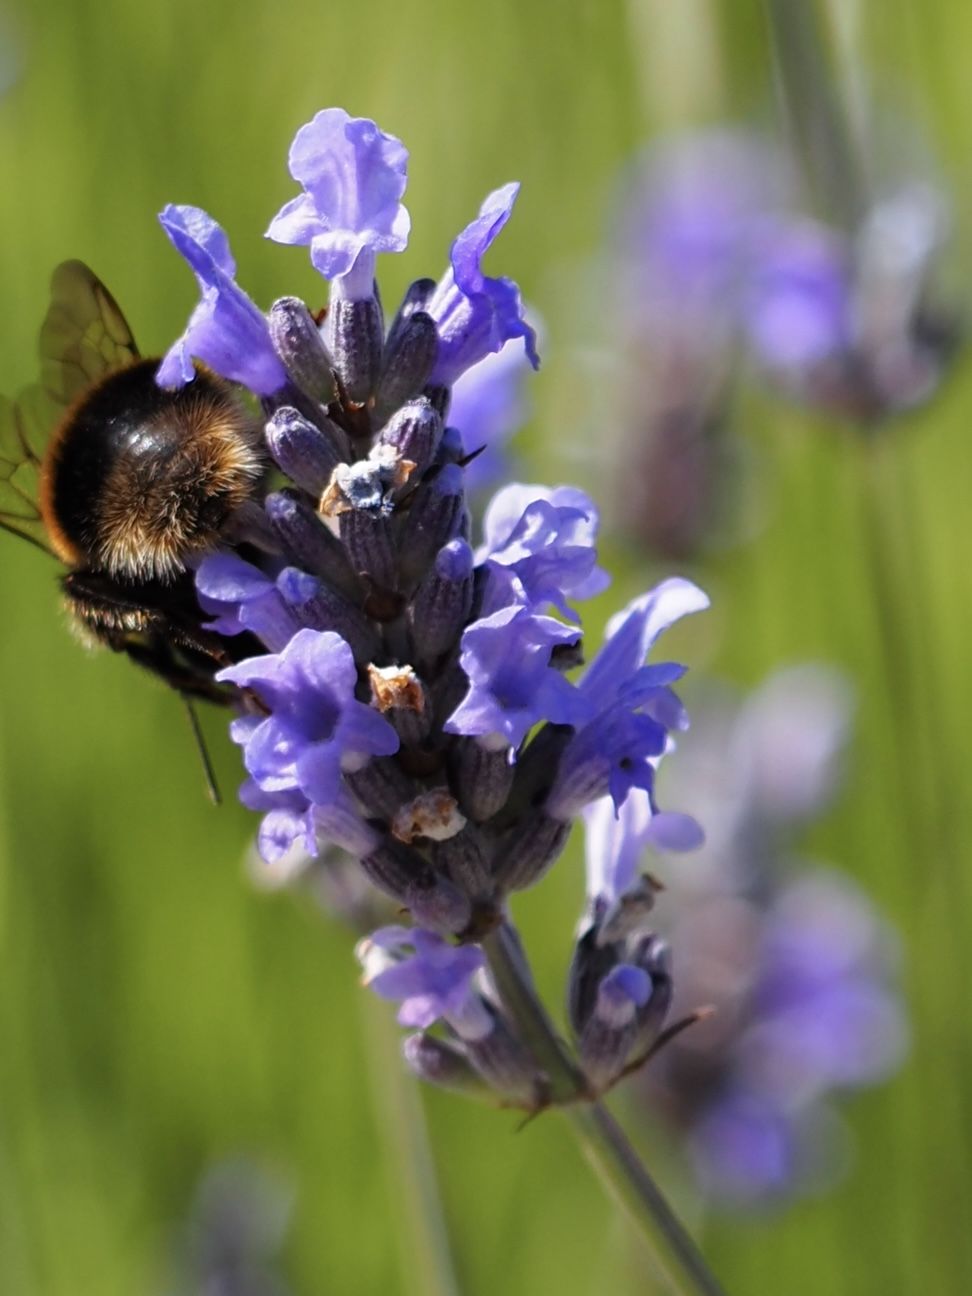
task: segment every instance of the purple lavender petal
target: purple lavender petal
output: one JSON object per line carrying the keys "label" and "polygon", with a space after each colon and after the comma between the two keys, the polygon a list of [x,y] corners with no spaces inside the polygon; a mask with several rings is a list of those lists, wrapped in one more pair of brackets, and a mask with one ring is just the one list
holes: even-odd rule
{"label": "purple lavender petal", "polygon": [[682,578],[671,578],[633,601],[621,612],[612,617],[607,624],[604,644],[582,678],[579,686],[586,697],[601,708],[617,697],[620,688],[642,664],[655,641],[662,632],[682,617],[709,607],[708,597],[693,583]]}
{"label": "purple lavender petal", "polygon": [[550,653],[555,646],[575,643],[579,632],[549,617],[537,615],[524,606],[507,607],[470,625],[463,633],[460,663],[470,683],[466,696],[443,726],[446,731],[480,737],[496,736],[516,748],[534,725],[543,720],[567,724],[576,722],[580,713],[576,690],[550,663]]}
{"label": "purple lavender petal", "polygon": [[519,290],[510,279],[487,277],[481,270],[481,259],[509,218],[519,189],[519,184],[511,183],[493,192],[484,200],[478,217],[459,234],[452,246],[450,267],[426,308],[438,327],[440,343],[438,357],[430,380],[434,385],[451,386],[461,374],[491,353],[499,351],[511,339],[522,338],[527,356],[534,369],[539,366],[534,329],[525,321]]}
{"label": "purple lavender petal", "polygon": [[603,796],[588,803],[582,810],[585,826],[585,853],[588,897],[601,896],[610,903],[616,900],[633,886],[637,878],[653,815],[650,797],[647,792],[633,791],[618,811],[609,796]]}
{"label": "purple lavender petal", "polygon": [[402,251],[406,245],[410,227],[409,214],[400,201],[406,187],[408,152],[396,137],[383,133],[371,119],[352,118],[341,108],[321,110],[297,132],[289,154],[290,173],[306,192],[285,205],[271,223],[266,235],[280,243],[310,245],[312,265],[326,278],[333,281],[337,294],[352,301],[372,297],[376,253]]}
{"label": "purple lavender petal", "polygon": [[158,217],[166,234],[194,271],[202,296],[181,338],[170,348],[160,365],[155,380],[162,386],[179,387],[194,379],[193,357],[202,361],[225,378],[244,384],[257,394],[269,395],[283,388],[288,378],[272,346],[266,317],[234,281],[235,266],[225,234],[219,225],[201,209],[189,206],[168,205]]}
{"label": "purple lavender petal", "polygon": [[[537,608],[550,604],[570,619],[579,619],[567,603],[568,598],[584,599],[602,592],[611,581],[607,573],[596,565],[596,540],[600,514],[588,494],[574,487],[549,488],[513,483],[496,493],[484,516],[484,542],[477,554],[477,561],[490,567],[490,583],[483,602],[488,611],[509,601],[511,587],[521,591],[521,597]],[[493,572],[497,566],[506,570],[496,574],[503,578],[502,586],[496,583]],[[510,587],[508,576],[516,576],[516,586]]]}
{"label": "purple lavender petal", "polygon": [[[441,1019],[462,1019],[468,1012],[475,994],[471,981],[485,963],[483,951],[472,945],[456,946],[423,929],[382,928],[362,945],[359,955],[365,964],[365,984],[381,997],[402,1004],[397,1019],[404,1025],[426,1028]],[[398,961],[373,959],[370,946],[398,957]]]}
{"label": "purple lavender petal", "polygon": [[250,774],[265,791],[298,790],[315,805],[323,805],[340,796],[342,771],[358,769],[371,757],[392,754],[400,744],[394,730],[380,715],[354,698],[357,670],[350,647],[335,633],[304,629],[296,633],[281,653],[248,659],[219,673],[217,678],[254,688],[271,714],[254,725],[236,726],[231,735],[244,746],[244,762]]}
{"label": "purple lavender petal", "polygon": [[229,637],[249,630],[258,636],[269,649],[276,651],[282,650],[299,628],[299,624],[281,596],[271,577],[231,552],[216,552],[205,557],[199,565],[195,580],[198,599],[202,609],[214,618],[207,623],[207,628]]}

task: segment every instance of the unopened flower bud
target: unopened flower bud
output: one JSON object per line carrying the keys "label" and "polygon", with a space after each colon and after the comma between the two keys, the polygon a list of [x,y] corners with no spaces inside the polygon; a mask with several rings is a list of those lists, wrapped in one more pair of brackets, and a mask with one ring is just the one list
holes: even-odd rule
{"label": "unopened flower bud", "polygon": [[410,480],[415,481],[431,464],[438,449],[443,430],[442,420],[427,399],[421,398],[411,401],[397,409],[379,435],[378,446],[393,450],[398,460],[411,465]]}
{"label": "unopened flower bud", "polygon": [[421,1032],[406,1037],[402,1046],[403,1055],[408,1066],[417,1077],[440,1088],[469,1097],[495,1103],[498,1096],[495,1090],[471,1064],[464,1050],[431,1034]]}
{"label": "unopened flower bud", "polygon": [[277,587],[285,601],[294,611],[301,624],[317,630],[330,630],[341,635],[351,648],[356,660],[362,663],[370,661],[379,646],[379,637],[374,627],[359,609],[325,583],[296,568],[285,568],[277,578]]}
{"label": "unopened flower bud", "polygon": [[489,857],[480,836],[472,826],[466,826],[463,831],[435,843],[430,852],[436,868],[446,873],[457,886],[474,901],[481,903],[490,900],[495,890],[489,864]]}
{"label": "unopened flower bud", "polygon": [[360,594],[360,586],[349,565],[347,555],[337,538],[331,533],[312,509],[290,492],[281,491],[270,494],[265,501],[266,513],[274,530],[284,545],[295,566],[322,578],[350,599],[355,600]]}
{"label": "unopened flower bud", "polygon": [[372,586],[384,591],[394,592],[397,587],[397,562],[390,524],[386,517],[364,510],[351,508],[340,515],[340,538],[346,549],[355,572]]}
{"label": "unopened flower bud", "polygon": [[401,570],[404,590],[411,589],[428,570],[435,556],[444,545],[456,537],[468,538],[469,519],[465,503],[462,470],[456,465],[449,464],[429,474],[410,499],[408,516],[401,542]]}
{"label": "unopened flower bud", "polygon": [[436,557],[433,567],[419,587],[413,599],[409,615],[415,661],[421,666],[434,663],[440,656],[454,648],[469,617],[472,605],[474,560],[472,550],[466,541],[458,537],[445,544]]}
{"label": "unopened flower bud", "polygon": [[460,806],[465,814],[475,822],[483,823],[492,818],[505,804],[513,784],[515,767],[510,758],[510,751],[507,745],[497,750],[475,738],[459,738],[450,756],[450,767]]}
{"label": "unopened flower bud", "polygon": [[274,302],[268,314],[270,336],[273,347],[294,384],[304,395],[325,406],[335,399],[337,392],[332,362],[326,349],[317,325],[304,302],[295,297],[283,297]]}
{"label": "unopened flower bud", "polygon": [[432,371],[438,350],[438,335],[434,322],[426,313],[418,311],[408,317],[389,339],[385,349],[382,371],[375,402],[374,425],[381,427],[392,411],[397,409],[420,392]]}
{"label": "unopened flower bud", "polygon": [[539,880],[564,849],[572,824],[549,816],[538,809],[525,824],[521,824],[508,831],[501,840],[497,853],[497,883],[502,892],[525,889]]}
{"label": "unopened flower bud", "polygon": [[399,335],[413,315],[420,311],[424,312],[436,289],[436,282],[428,277],[415,281],[408,287],[388,331],[386,354],[390,354],[393,348],[397,348]]}
{"label": "unopened flower bud", "polygon": [[276,410],[266,425],[267,444],[278,467],[302,489],[316,499],[325,489],[335,468],[349,456],[346,436],[332,421],[322,414],[319,420],[312,423],[292,406],[282,406]]}
{"label": "unopened flower bud", "polygon": [[639,1029],[639,1014],[651,1001],[653,989],[651,976],[641,968],[622,963],[617,965],[601,980],[593,1009],[580,1037],[579,1049],[585,1073],[596,1091],[603,1090],[619,1077],[630,1057]]}
{"label": "unopened flower bud", "polygon": [[325,340],[347,400],[363,406],[374,391],[380,370],[383,345],[383,323],[381,307],[377,297],[371,296],[360,300],[332,299],[325,322]]}
{"label": "unopened flower bud", "polygon": [[373,759],[360,770],[345,774],[345,779],[354,794],[364,807],[368,815],[378,817],[390,823],[402,805],[416,796],[418,785],[406,775],[393,757]]}
{"label": "unopened flower bud", "polygon": [[534,1111],[543,1105],[546,1082],[528,1054],[501,1018],[493,1014],[490,1032],[473,1039],[464,1040],[468,1057],[473,1065],[503,1099],[506,1105],[518,1106]]}

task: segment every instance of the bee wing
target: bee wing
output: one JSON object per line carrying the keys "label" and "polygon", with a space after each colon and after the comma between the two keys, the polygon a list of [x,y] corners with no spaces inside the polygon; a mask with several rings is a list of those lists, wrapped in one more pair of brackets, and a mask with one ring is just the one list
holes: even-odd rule
{"label": "bee wing", "polygon": [[0,526],[52,553],[38,506],[39,470],[49,438],[71,404],[98,379],[135,361],[139,354],[127,322],[111,294],[89,268],[79,261],[67,261],[58,266],[52,274],[50,303],[40,333],[41,383],[25,390],[15,401],[0,396]]}
{"label": "bee wing", "polygon": [[41,386],[55,403],[65,408],[96,381],[109,373],[127,366],[139,357],[131,331],[114,298],[92,271],[80,261],[72,260],[60,264],[52,274],[50,304],[40,332]]}
{"label": "bee wing", "polygon": [[52,553],[38,506],[40,461],[51,429],[58,418],[58,409],[39,386],[33,386],[22,393],[15,402],[0,396],[0,526]]}

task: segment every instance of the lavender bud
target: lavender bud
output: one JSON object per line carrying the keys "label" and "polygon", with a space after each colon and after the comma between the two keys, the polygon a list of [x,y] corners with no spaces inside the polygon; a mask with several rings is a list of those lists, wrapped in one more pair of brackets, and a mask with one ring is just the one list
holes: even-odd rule
{"label": "lavender bud", "polygon": [[505,804],[512,786],[516,767],[511,761],[509,748],[492,750],[473,738],[464,738],[457,741],[450,756],[450,772],[461,810],[475,822],[482,823],[492,818]]}
{"label": "lavender bud", "polygon": [[277,587],[285,601],[294,609],[301,624],[320,631],[329,630],[338,633],[350,646],[357,662],[362,663],[369,662],[377,653],[380,644],[379,635],[371,623],[360,610],[325,583],[296,568],[285,568],[277,578]]}
{"label": "lavender bud", "polygon": [[440,548],[456,537],[468,538],[469,520],[465,504],[462,469],[455,465],[447,465],[428,477],[412,496],[406,524],[400,541],[402,586],[406,590],[413,587],[428,570]]}
{"label": "lavender bud", "polygon": [[471,1065],[464,1051],[452,1044],[426,1033],[417,1033],[405,1038],[401,1049],[406,1063],[418,1078],[455,1093],[489,1102],[495,1102],[497,1096],[494,1090]]}
{"label": "lavender bud", "polygon": [[397,586],[397,566],[389,519],[361,509],[351,508],[340,514],[339,524],[341,541],[345,547],[354,570],[372,585],[386,591],[394,591]]}
{"label": "lavender bud", "polygon": [[407,290],[389,329],[385,351],[386,358],[399,346],[399,334],[407,325],[409,320],[418,312],[423,312],[435,292],[437,285],[435,280],[426,278],[414,281]]}
{"label": "lavender bud", "polygon": [[380,369],[383,345],[383,322],[381,308],[376,296],[360,300],[332,299],[325,322],[327,348],[333,357],[333,362],[348,401],[363,406],[374,391]]}
{"label": "lavender bud", "polygon": [[670,951],[665,941],[654,935],[648,935],[628,954],[628,961],[637,967],[642,969],[651,977],[652,994],[649,1000],[637,1010],[637,1031],[632,1050],[633,1055],[642,1056],[653,1046],[663,1028],[671,1005],[673,994]]}
{"label": "lavender bud", "polygon": [[468,897],[446,879],[429,874],[411,887],[406,895],[406,905],[416,923],[433,931],[454,935],[461,934],[468,927],[472,917],[472,906]]}
{"label": "lavender bud", "polygon": [[417,746],[429,734],[433,718],[426,687],[410,665],[378,668],[369,664],[368,671],[373,704],[394,727],[404,746]]}
{"label": "lavender bud", "polygon": [[360,587],[350,567],[343,547],[312,509],[287,491],[271,493],[265,501],[266,513],[275,532],[285,546],[295,565],[322,578],[352,600],[361,596]]}
{"label": "lavender bud", "polygon": [[418,310],[406,320],[386,345],[382,371],[375,402],[374,425],[380,427],[392,412],[421,391],[432,371],[438,351],[438,335],[436,327],[430,316]]}
{"label": "lavender bud", "polygon": [[361,864],[369,879],[375,886],[402,906],[407,907],[407,897],[417,880],[428,876],[430,871],[424,859],[417,853],[401,845],[388,836],[381,837],[375,832],[369,851],[362,854]]}
{"label": "lavender bud", "polygon": [[270,336],[273,347],[294,384],[304,395],[325,406],[336,398],[337,391],[331,358],[326,350],[317,325],[304,302],[295,297],[283,297],[274,302],[268,314]]}
{"label": "lavender bud", "polygon": [[593,1010],[580,1037],[579,1050],[586,1075],[596,1091],[602,1091],[618,1079],[632,1052],[639,1026],[639,1013],[650,1004],[653,990],[652,977],[641,968],[626,964],[618,964],[600,982]]}
{"label": "lavender bud", "polygon": [[444,422],[445,422],[451,403],[451,388],[447,386],[435,385],[427,385],[424,392],[426,397],[437,411]]}
{"label": "lavender bud", "polygon": [[409,612],[410,625],[415,659],[421,665],[434,663],[440,656],[454,648],[468,619],[472,607],[474,558],[472,550],[465,540],[457,538],[445,544],[436,557],[434,566],[418,588]]}
{"label": "lavender bud", "polygon": [[597,941],[598,922],[603,909],[603,903],[598,900],[595,904],[595,914],[579,936],[574,947],[568,975],[567,1002],[568,1016],[574,1033],[579,1037],[583,1032],[593,1012],[600,983],[618,962],[618,953],[615,948],[599,945]]}
{"label": "lavender bud", "polygon": [[401,406],[391,417],[380,434],[378,445],[393,449],[399,462],[413,464],[410,475],[413,481],[422,475],[433,461],[442,436],[443,426],[439,415],[427,400],[420,398]]}
{"label": "lavender bud", "polygon": [[437,841],[432,848],[431,855],[435,867],[444,872],[467,895],[475,902],[485,902],[492,898],[494,891],[488,856],[478,833],[471,827],[465,827],[463,831],[445,840]]}
{"label": "lavender bud", "polygon": [[450,881],[437,875],[417,852],[390,837],[376,839],[377,845],[361,858],[362,867],[375,886],[411,912],[414,921],[419,926],[450,935],[462,932],[468,926],[472,911],[470,902]]}
{"label": "lavender bud", "polygon": [[538,881],[561,853],[569,835],[571,826],[570,822],[551,818],[538,809],[526,822],[511,829],[501,838],[497,854],[497,884],[502,892],[525,889]]}
{"label": "lavender bud", "polygon": [[402,770],[395,758],[375,758],[359,770],[345,773],[345,781],[369,814],[390,822],[402,804],[414,798],[418,787]]}
{"label": "lavender bud", "polygon": [[282,406],[275,411],[266,426],[266,439],[273,458],[282,471],[302,489],[315,498],[319,498],[326,487],[335,468],[349,456],[346,436],[332,421],[322,414],[318,424],[312,423],[291,406]]}
{"label": "lavender bud", "polygon": [[475,1068],[503,1098],[506,1104],[518,1106],[534,1111],[543,1106],[547,1080],[537,1069],[531,1058],[500,1017],[492,1015],[492,1030],[473,1039],[463,1038],[467,1054]]}
{"label": "lavender bud", "polygon": [[441,462],[459,464],[465,459],[466,454],[461,431],[454,427],[447,426],[444,430],[439,449],[439,458]]}
{"label": "lavender bud", "polygon": [[502,813],[503,826],[517,822],[522,817],[532,815],[536,807],[542,804],[557,774],[562,753],[572,739],[574,730],[567,726],[548,723],[534,736],[513,769],[513,785]]}
{"label": "lavender bud", "polygon": [[605,945],[622,941],[629,937],[645,931],[648,920],[653,911],[660,884],[648,876],[642,876],[629,890],[618,896],[605,911],[598,926],[596,938],[599,945]]}
{"label": "lavender bud", "polygon": [[[382,850],[384,839],[374,826],[365,821],[349,797],[343,797],[330,801],[327,805],[313,806],[313,821],[315,833],[319,840],[328,842],[343,849],[350,854],[365,859]],[[385,888],[379,888],[396,898],[397,894]]]}

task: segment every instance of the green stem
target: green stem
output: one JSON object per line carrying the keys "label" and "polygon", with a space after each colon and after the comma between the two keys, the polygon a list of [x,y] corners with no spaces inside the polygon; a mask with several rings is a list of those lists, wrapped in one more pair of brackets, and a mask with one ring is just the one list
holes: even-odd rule
{"label": "green stem", "polygon": [[788,125],[815,198],[823,205],[823,214],[838,221],[847,230],[855,230],[866,204],[860,168],[854,152],[832,62],[827,53],[818,0],[766,0],[766,10],[781,96]]}
{"label": "green stem", "polygon": [[648,1244],[669,1291],[680,1296],[724,1296],[723,1289],[709,1269],[698,1248],[673,1211],[610,1112],[591,1095],[586,1079],[550,1020],[536,992],[516,931],[507,919],[482,942],[499,996],[516,1027],[519,1037],[548,1077],[550,1101],[563,1109],[586,1154]]}
{"label": "green stem", "polygon": [[459,1289],[454,1272],[433,1162],[429,1148],[424,1113],[415,1083],[403,1065],[400,1050],[400,1033],[387,1012],[387,1006],[372,995],[359,994],[369,1068],[370,1088],[388,1165],[392,1200],[394,1204],[404,1289],[418,1296],[458,1296]]}

